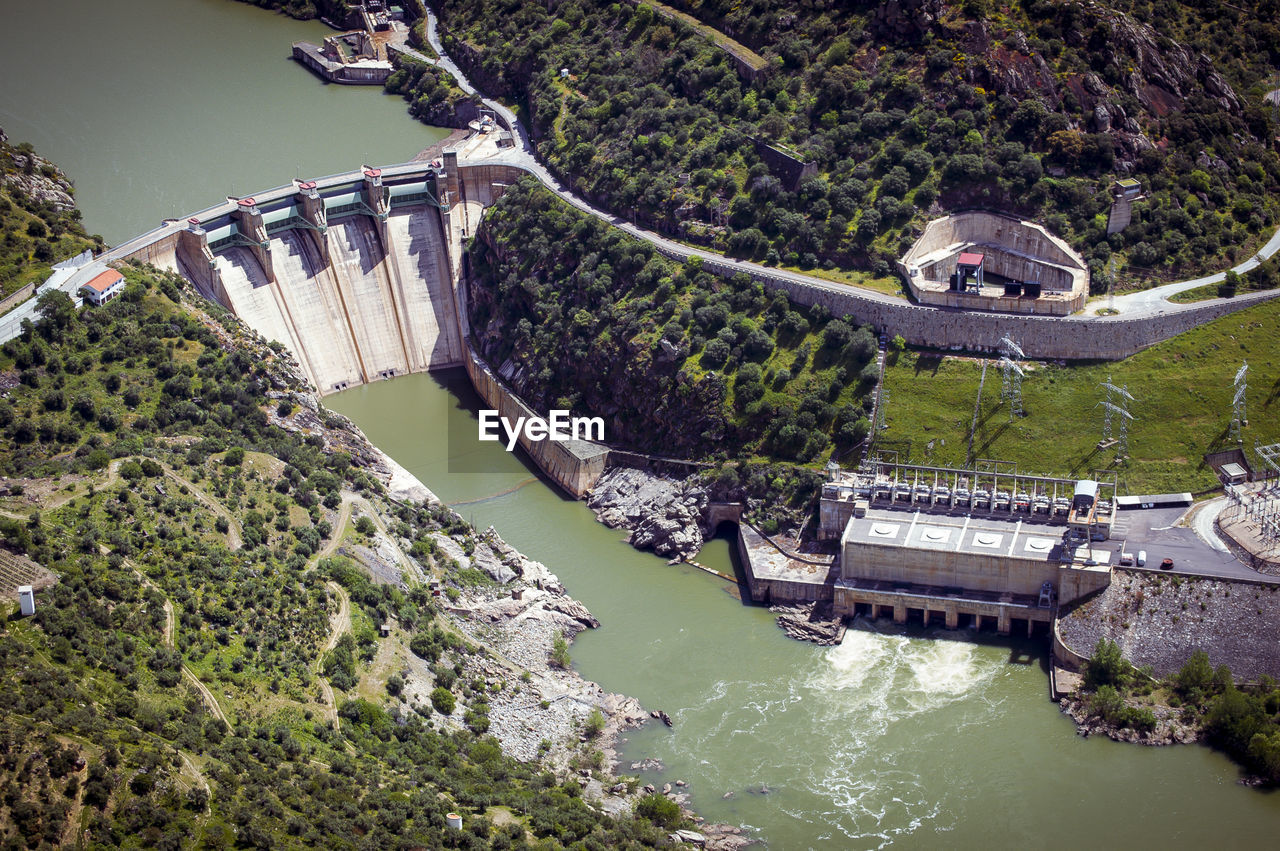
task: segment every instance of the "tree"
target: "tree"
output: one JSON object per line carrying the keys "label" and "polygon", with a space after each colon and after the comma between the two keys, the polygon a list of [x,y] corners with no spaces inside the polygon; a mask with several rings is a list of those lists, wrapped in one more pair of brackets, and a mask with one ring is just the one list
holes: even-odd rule
{"label": "tree", "polygon": [[563,669],[567,669],[570,666],[571,662],[568,650],[568,644],[562,633],[558,633],[554,640],[550,656],[550,661],[553,666]]}
{"label": "tree", "polygon": [[60,330],[69,326],[75,320],[76,312],[73,300],[64,292],[57,289],[50,289],[38,297],[36,308],[43,323]]}
{"label": "tree", "polygon": [[1214,672],[1207,654],[1204,650],[1195,650],[1174,678],[1175,688],[1182,697],[1193,704],[1199,704],[1210,692],[1214,677]]}
{"label": "tree", "polygon": [[1134,671],[1132,665],[1124,659],[1120,648],[1115,642],[1107,639],[1099,639],[1092,657],[1086,662],[1084,674],[1084,687],[1088,690],[1096,690],[1103,686],[1112,686],[1121,691],[1131,682]]}
{"label": "tree", "polygon": [[598,707],[592,710],[585,723],[585,733],[590,738],[596,738],[601,734],[606,724],[606,719]]}
{"label": "tree", "polygon": [[654,794],[648,794],[636,804],[636,813],[663,828],[673,828],[680,823],[680,806],[665,796]]}

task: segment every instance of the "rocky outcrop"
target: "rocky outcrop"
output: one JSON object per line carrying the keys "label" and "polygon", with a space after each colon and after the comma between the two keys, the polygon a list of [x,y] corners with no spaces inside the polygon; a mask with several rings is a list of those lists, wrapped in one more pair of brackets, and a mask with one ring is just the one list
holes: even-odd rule
{"label": "rocky outcrop", "polygon": [[944,10],[944,3],[940,0],[890,0],[877,5],[869,28],[876,35],[891,41],[918,41],[929,31]]}
{"label": "rocky outcrop", "polygon": [[427,124],[435,126],[459,129],[465,129],[473,121],[479,120],[481,116],[480,103],[468,98],[460,98],[454,101],[444,100],[419,107],[415,105],[412,111],[415,117]]}
{"label": "rocky outcrop", "polygon": [[841,643],[847,629],[843,619],[832,615],[830,602],[810,603],[795,606],[777,605],[770,607],[770,612],[778,614],[777,624],[790,638],[814,643],[820,646],[833,646]]}
{"label": "rocky outcrop", "polygon": [[1149,707],[1157,719],[1156,727],[1152,731],[1143,732],[1127,727],[1119,727],[1092,713],[1085,698],[1078,696],[1063,697],[1059,703],[1062,712],[1074,721],[1081,736],[1103,735],[1115,741],[1156,746],[1179,744],[1192,744],[1201,740],[1202,736],[1198,727],[1185,724],[1180,720],[1180,711],[1167,706],[1157,705]]}
{"label": "rocky outcrop", "polygon": [[6,162],[0,162],[4,166],[3,185],[7,192],[25,196],[37,204],[49,204],[60,213],[75,209],[72,185],[63,173],[49,161],[32,152],[9,147],[7,135],[0,128],[0,149]]}
{"label": "rocky outcrop", "polygon": [[631,530],[630,543],[640,549],[649,549],[674,561],[691,559],[701,549],[703,542],[703,520],[708,501],[707,492],[684,481],[658,476],[642,470],[615,468],[605,472],[588,498],[588,506],[596,513],[599,520],[612,528],[626,528]]}

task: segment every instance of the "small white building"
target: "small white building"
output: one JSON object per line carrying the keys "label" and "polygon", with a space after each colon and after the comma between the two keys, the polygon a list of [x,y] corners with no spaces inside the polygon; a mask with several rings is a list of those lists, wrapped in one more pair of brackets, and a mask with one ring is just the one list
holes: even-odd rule
{"label": "small white building", "polygon": [[93,304],[100,306],[115,298],[123,292],[125,282],[125,278],[118,270],[108,269],[81,286],[81,291]]}
{"label": "small white building", "polygon": [[31,616],[35,614],[34,591],[32,585],[19,586],[18,592],[21,616]]}

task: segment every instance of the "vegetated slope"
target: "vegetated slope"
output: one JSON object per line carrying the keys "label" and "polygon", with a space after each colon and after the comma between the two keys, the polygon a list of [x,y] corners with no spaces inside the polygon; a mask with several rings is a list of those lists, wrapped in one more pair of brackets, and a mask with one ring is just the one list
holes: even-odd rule
{"label": "vegetated slope", "polygon": [[[9,848],[82,842],[101,846],[388,847],[522,847],[527,835],[551,848],[587,840],[600,847],[654,846],[664,835],[648,818],[611,820],[583,803],[580,786],[506,757],[486,730],[489,684],[456,678],[478,649],[441,627],[428,589],[375,583],[344,557],[315,562],[333,529],[343,489],[377,501],[380,487],[342,448],[365,446],[341,421],[309,407],[295,368],[228,314],[207,308],[173,276],[130,266],[126,294],[103,308],[76,311],[61,292],[42,297],[42,321],[0,350],[6,399],[0,407],[1,543],[58,573],[58,584],[38,594],[36,617],[0,621],[0,841]],[[430,708],[401,701],[399,673],[381,671],[375,691],[358,690],[329,707],[313,671],[320,670],[337,689],[355,688],[378,644],[376,625],[394,619],[413,653],[434,664],[435,682],[465,706],[465,728],[446,732]],[[443,533],[464,542],[471,529],[445,507],[402,504],[394,510],[396,538],[411,540],[414,557],[453,586],[475,580],[434,547]],[[325,581],[342,583],[351,599],[351,628],[322,659],[335,603]],[[521,814],[513,826],[499,827],[481,814],[496,804]],[[466,814],[466,831],[447,829],[444,814],[454,808]],[[367,515],[354,524],[355,544],[375,530]],[[242,530],[243,545],[234,548],[227,512]]]}
{"label": "vegetated slope", "polygon": [[846,450],[867,434],[868,392],[877,380],[876,339],[871,331],[828,316],[823,307],[802,313],[780,292],[771,295],[742,275],[729,282],[702,270],[697,260],[682,266],[661,258],[649,244],[626,235],[560,201],[532,178],[523,178],[487,211],[472,251],[474,273],[469,306],[472,329],[485,356],[535,409],[561,408],[605,419],[607,441],[648,451],[699,458],[758,454],[788,460],[815,461],[833,447]]}
{"label": "vegetated slope", "polygon": [[[1243,430],[1244,448],[1280,441],[1280,347],[1274,331],[1280,324],[1280,303],[1267,303],[1227,316],[1118,362],[1087,365],[1032,364],[1021,386],[1026,416],[1010,422],[1007,402],[1001,400],[1001,372],[994,360],[988,370],[973,445],[973,457],[1016,462],[1021,470],[1057,475],[1083,475],[1110,465],[1117,449],[1099,450],[1095,446],[1102,436],[1104,391],[1098,385],[1109,378],[1117,386],[1125,385],[1137,401],[1126,404],[1135,418],[1129,427],[1130,461],[1119,468],[1122,487],[1132,493],[1203,491],[1219,485],[1214,472],[1203,463],[1203,453],[1228,446],[1234,377],[1244,360],[1249,363],[1247,403],[1248,424]],[[955,465],[964,463],[981,371],[981,361],[926,352],[908,352],[888,359],[884,383],[891,397],[886,409],[888,427],[877,445],[896,449],[911,461]],[[1113,437],[1118,437],[1119,418],[1113,420]]]}
{"label": "vegetated slope", "polygon": [[[1035,0],[996,7],[981,0],[866,3],[707,0],[674,4],[722,24],[769,60],[752,82],[740,77],[730,56],[685,23],[660,16],[649,6],[586,0],[441,0],[446,49],[483,89],[526,101],[541,157],[586,196],[623,215],[734,254],[799,266],[857,266],[885,274],[923,221],[941,211],[979,206],[1039,217],[1086,254],[1100,283],[1114,253],[1125,278],[1199,270],[1248,257],[1249,246],[1277,224],[1280,163],[1272,138],[1277,131],[1261,101],[1266,79],[1280,65],[1276,1],[1167,5]],[[1105,236],[1110,180],[1121,175],[1138,177],[1148,194],[1123,234]],[[756,140],[782,144],[817,169],[802,180],[762,161]]]}
{"label": "vegetated slope", "polygon": [[[1106,638],[1097,639],[1092,656],[1084,663],[1082,688],[1062,707],[1088,734],[1100,731],[1114,739],[1159,744],[1202,740],[1223,751],[1251,774],[1242,781],[1250,785],[1280,784],[1280,691],[1275,680],[1274,649],[1261,646],[1240,664],[1231,649],[1216,656],[1231,659],[1235,672],[1225,662],[1213,667],[1213,640],[1203,641],[1198,630],[1183,630],[1193,640],[1180,643],[1180,657],[1167,656],[1175,664],[1135,667],[1127,657],[1144,655],[1133,640],[1121,639],[1128,647]],[[1268,621],[1263,612],[1272,605],[1275,587],[1259,587],[1153,574],[1129,577],[1118,571],[1117,581],[1140,586],[1130,595],[1121,595],[1114,609],[1101,617],[1128,630],[1132,618],[1136,631],[1178,631],[1177,624],[1203,617],[1200,613],[1211,612],[1233,622],[1253,620],[1256,625]],[[1145,617],[1153,622],[1147,628],[1137,622]]]}
{"label": "vegetated slope", "polygon": [[88,237],[81,224],[81,216],[73,201],[73,189],[66,176],[51,163],[38,156],[30,144],[11,145],[0,128],[0,297],[6,296],[24,287],[40,283],[49,273],[51,264],[75,255],[88,248],[102,249],[101,237]]}

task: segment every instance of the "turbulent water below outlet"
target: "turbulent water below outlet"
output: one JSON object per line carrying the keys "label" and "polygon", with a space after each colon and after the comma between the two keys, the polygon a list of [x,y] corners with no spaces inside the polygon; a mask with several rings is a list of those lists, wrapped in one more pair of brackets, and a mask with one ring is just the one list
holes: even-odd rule
{"label": "turbulent water below outlet", "polygon": [[[684,779],[700,815],[750,827],[774,849],[944,845],[948,847],[1189,847],[1264,840],[1280,825],[1280,798],[1237,785],[1237,770],[1222,757],[1201,746],[1155,749],[1084,739],[1048,699],[1044,643],[1000,640],[982,633],[900,628],[859,620],[839,647],[823,648],[786,639],[766,610],[741,604],[735,587],[710,575],[630,549],[619,534],[598,524],[586,506],[561,496],[518,457],[476,439],[475,398],[463,373],[407,376],[328,397],[325,404],[353,418],[375,442],[480,528],[493,524],[508,542],[549,566],[604,624],[578,637],[571,654],[582,675],[672,715],[673,729],[657,724],[629,733],[623,762],[656,756],[667,770],[645,778],[658,784]],[[727,573],[735,570],[728,540],[713,539],[698,560]]]}

